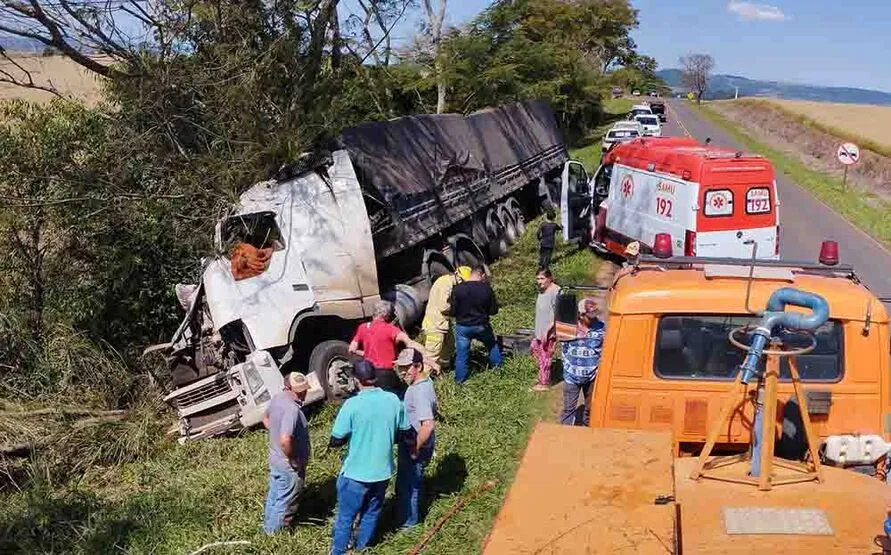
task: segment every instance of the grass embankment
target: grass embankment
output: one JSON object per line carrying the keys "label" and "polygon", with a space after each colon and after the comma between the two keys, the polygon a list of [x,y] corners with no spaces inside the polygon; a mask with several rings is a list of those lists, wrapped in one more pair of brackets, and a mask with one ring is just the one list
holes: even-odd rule
{"label": "grass embankment", "polygon": [[[298,526],[292,531],[268,539],[260,530],[266,486],[266,436],[262,430],[253,430],[236,437],[202,441],[183,446],[168,445],[155,457],[118,468],[95,468],[77,483],[62,487],[35,471],[23,491],[6,491],[0,499],[0,553],[120,553],[187,554],[210,542],[246,540],[252,545],[217,548],[208,552],[324,554],[330,548],[330,529],[335,503],[335,481],[342,453],[325,450],[336,406],[323,406],[310,416],[313,455],[308,470],[308,485],[298,510]],[[499,481],[496,489],[479,497],[451,518],[423,552],[427,554],[465,554],[477,551],[490,528],[514,474],[531,428],[540,418],[550,418],[549,397],[528,393],[536,372],[530,357],[508,359],[502,371],[476,371],[467,385],[458,389],[450,379],[437,380],[436,387],[444,419],[438,428],[437,457],[427,470],[426,488],[429,510],[424,524],[412,532],[398,533],[393,530],[391,490],[379,530],[379,541],[372,554],[402,554],[408,552],[430,526],[451,508],[456,499],[491,479]],[[510,256],[492,265],[496,290],[503,307],[493,323],[501,334],[532,325],[535,294],[534,271],[537,265],[536,222],[514,247]],[[598,266],[592,253],[563,245],[555,255],[554,272],[561,283],[588,282]]]}
{"label": "grass embankment", "polygon": [[792,119],[813,128],[837,137],[841,140],[855,142],[862,149],[867,149],[881,155],[891,157],[891,107],[855,104],[849,104],[777,99],[744,99],[737,102],[754,103],[765,102],[775,107]]}
{"label": "grass embankment", "polygon": [[573,159],[581,161],[585,165],[590,177],[598,167],[601,157],[601,139],[615,122],[625,119],[634,104],[633,99],[623,98],[618,99],[607,99],[603,101],[603,105],[605,116],[604,122],[589,133],[583,142],[570,151],[570,155]]}
{"label": "grass embankment", "polygon": [[843,190],[841,179],[811,169],[794,157],[768,145],[743,131],[732,121],[706,105],[694,106],[706,118],[721,127],[749,150],[765,156],[773,163],[775,170],[788,176],[799,185],[805,188],[853,224],[887,245],[891,245],[891,204],[872,193],[848,190]]}

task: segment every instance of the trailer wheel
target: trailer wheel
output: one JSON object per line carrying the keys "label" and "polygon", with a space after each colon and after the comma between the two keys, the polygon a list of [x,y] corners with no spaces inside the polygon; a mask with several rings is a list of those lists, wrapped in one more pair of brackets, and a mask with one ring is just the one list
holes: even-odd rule
{"label": "trailer wheel", "polygon": [[504,234],[503,236],[508,244],[511,245],[516,242],[516,241],[519,236],[514,214],[512,214],[510,210],[505,208],[501,213],[504,226]]}
{"label": "trailer wheel", "polygon": [[327,400],[335,403],[344,400],[356,390],[356,384],[352,374],[352,365],[355,357],[348,352],[349,345],[345,341],[329,340],[320,343],[313,349],[309,361],[309,368],[311,372],[315,373],[325,392]]}

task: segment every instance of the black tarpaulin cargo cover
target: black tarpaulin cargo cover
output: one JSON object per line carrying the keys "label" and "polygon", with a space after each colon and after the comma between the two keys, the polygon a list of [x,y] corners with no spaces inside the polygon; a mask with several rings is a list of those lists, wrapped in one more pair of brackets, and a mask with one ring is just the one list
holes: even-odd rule
{"label": "black tarpaulin cargo cover", "polygon": [[366,186],[371,185],[382,200],[400,211],[433,195],[450,172],[487,172],[493,175],[505,168],[517,165],[554,146],[563,144],[550,106],[542,101],[526,101],[481,111],[466,117],[454,114],[408,116],[384,122],[371,122],[347,129],[341,134],[339,147],[347,149]]}

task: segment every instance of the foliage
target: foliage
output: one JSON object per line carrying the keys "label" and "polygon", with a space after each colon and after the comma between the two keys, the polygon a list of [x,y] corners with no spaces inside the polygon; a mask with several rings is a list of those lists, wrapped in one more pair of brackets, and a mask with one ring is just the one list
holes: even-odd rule
{"label": "foliage", "polygon": [[[309,463],[307,487],[297,511],[297,529],[268,539],[261,531],[263,500],[266,490],[267,439],[263,431],[250,431],[235,437],[203,441],[156,451],[120,468],[97,468],[75,485],[59,485],[37,465],[29,469],[33,487],[0,497],[0,551],[7,553],[190,553],[210,541],[249,540],[252,552],[318,554],[328,552],[336,496],[335,482],[342,454],[324,449],[337,408],[327,404],[309,416],[313,455]],[[549,418],[550,398],[527,391],[535,379],[535,366],[530,357],[508,358],[502,371],[484,371],[479,364],[484,358],[482,350],[475,352],[472,379],[459,388],[449,377],[435,382],[442,418],[437,428],[437,456],[427,469],[425,482],[427,513],[423,524],[410,532],[396,532],[393,527],[393,491],[389,492],[375,553],[405,554],[463,496],[491,478],[498,481],[497,488],[478,497],[450,519],[423,553],[455,555],[478,551],[496,515],[517,466],[531,428],[540,418]],[[508,256],[493,265],[495,291],[504,307],[494,322],[500,334],[530,325],[534,310],[535,284],[529,270],[537,264],[536,222],[532,223]],[[590,281],[598,266],[590,251],[559,244],[553,269],[559,283],[577,283]]]}
{"label": "foliage", "polygon": [[570,150],[570,157],[583,163],[589,176],[593,176],[600,163],[602,152],[602,138],[613,124],[617,121],[625,119],[634,104],[633,100],[627,98],[605,99],[603,105],[605,113],[603,123],[592,130],[586,137],[584,141],[580,141],[577,148]]}
{"label": "foliage", "polygon": [[496,2],[465,29],[454,33],[442,44],[446,53],[448,80],[452,88],[451,111],[466,112],[511,100],[543,98],[550,102],[570,141],[577,139],[598,122],[601,115],[600,98],[605,85],[603,71],[618,60],[629,64],[635,60],[634,44],[627,35],[637,24],[637,14],[626,1],[583,0],[578,2],[562,2],[555,0],[522,0],[515,2]]}

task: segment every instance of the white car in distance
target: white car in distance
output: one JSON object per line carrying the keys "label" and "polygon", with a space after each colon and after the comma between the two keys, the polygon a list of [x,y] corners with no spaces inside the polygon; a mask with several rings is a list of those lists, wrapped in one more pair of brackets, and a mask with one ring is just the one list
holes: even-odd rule
{"label": "white car in distance", "polygon": [[633,117],[642,127],[644,136],[651,136],[662,137],[662,128],[658,116],[650,114],[640,114]]}

